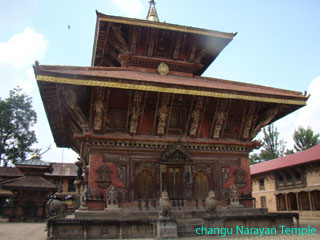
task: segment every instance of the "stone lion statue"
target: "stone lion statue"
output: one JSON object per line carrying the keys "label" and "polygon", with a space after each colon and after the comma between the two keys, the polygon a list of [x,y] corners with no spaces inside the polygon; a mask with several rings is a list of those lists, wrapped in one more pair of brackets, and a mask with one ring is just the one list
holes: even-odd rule
{"label": "stone lion statue", "polygon": [[169,199],[168,194],[165,190],[163,193],[162,191],[161,197],[159,202],[160,204],[160,217],[165,218],[169,218],[169,214],[171,209],[171,203]]}
{"label": "stone lion statue", "polygon": [[208,195],[205,201],[205,208],[206,212],[211,214],[215,212],[217,207],[217,201],[215,197],[215,193],[212,189],[211,191],[209,191]]}
{"label": "stone lion statue", "polygon": [[46,226],[45,231],[48,231],[48,220],[56,218],[65,218],[66,216],[67,211],[68,207],[66,203],[65,202],[54,199],[49,199],[46,204],[47,216],[46,222]]}
{"label": "stone lion statue", "polygon": [[66,203],[65,202],[54,199],[49,199],[47,202],[46,206],[48,214],[48,217],[58,217],[65,218],[66,216],[67,211],[68,207]]}

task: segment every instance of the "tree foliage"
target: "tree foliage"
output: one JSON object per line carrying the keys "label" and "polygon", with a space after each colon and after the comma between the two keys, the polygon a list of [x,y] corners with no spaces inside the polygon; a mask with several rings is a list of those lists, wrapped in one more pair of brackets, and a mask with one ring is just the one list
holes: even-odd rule
{"label": "tree foliage", "polygon": [[295,130],[293,137],[295,144],[294,143],[294,148],[298,153],[298,151],[302,151],[310,148],[318,144],[320,140],[319,141],[320,135],[318,134],[314,134],[313,130],[309,127],[306,129],[300,126],[299,126],[297,130]]}
{"label": "tree foliage", "polygon": [[264,136],[262,140],[263,144],[262,150],[258,153],[252,154],[250,157],[250,163],[253,164],[261,162],[266,161],[284,156],[286,147],[285,146],[286,144],[284,140],[280,139],[279,138],[279,133],[277,129],[273,124],[266,126],[262,131]]}
{"label": "tree foliage", "polygon": [[36,142],[36,137],[35,132],[31,129],[37,121],[37,116],[35,112],[32,107],[32,99],[26,95],[22,93],[20,88],[16,88],[10,91],[10,96],[6,99],[2,100],[0,97],[0,129],[1,133],[0,138],[0,159],[1,165],[6,166],[11,161],[15,163],[26,158],[27,153],[32,152],[31,145]]}

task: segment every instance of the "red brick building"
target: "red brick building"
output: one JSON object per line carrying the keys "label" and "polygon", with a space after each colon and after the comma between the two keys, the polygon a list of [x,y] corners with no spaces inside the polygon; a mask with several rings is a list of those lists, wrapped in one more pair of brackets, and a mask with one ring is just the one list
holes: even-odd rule
{"label": "red brick building", "polygon": [[291,212],[298,212],[301,217],[320,217],[320,144],[319,144],[309,149],[290,155],[261,163],[251,166],[252,189],[254,199],[256,197],[257,207],[267,207],[272,212],[282,211]]}

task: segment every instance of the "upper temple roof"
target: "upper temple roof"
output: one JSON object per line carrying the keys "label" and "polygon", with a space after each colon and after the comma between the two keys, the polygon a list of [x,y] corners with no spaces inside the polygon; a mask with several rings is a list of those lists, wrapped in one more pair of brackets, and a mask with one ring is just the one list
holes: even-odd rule
{"label": "upper temple roof", "polygon": [[235,34],[202,29],[152,21],[110,16],[97,12],[97,20],[92,61],[92,66],[120,67],[135,68],[142,68],[152,70],[156,70],[157,66],[162,62],[166,63],[170,69],[170,73],[175,72],[189,73],[191,75],[201,75],[235,36]]}

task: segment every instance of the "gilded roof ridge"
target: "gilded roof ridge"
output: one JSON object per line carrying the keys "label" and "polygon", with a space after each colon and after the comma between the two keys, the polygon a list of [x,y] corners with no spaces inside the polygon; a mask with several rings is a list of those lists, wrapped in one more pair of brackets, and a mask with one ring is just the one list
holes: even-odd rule
{"label": "gilded roof ridge", "polygon": [[[209,77],[197,76],[190,77],[184,76],[168,75],[167,77],[174,79],[192,79],[197,80],[197,79],[208,82],[217,82],[225,84],[241,86],[245,87],[248,86],[268,90],[275,90],[282,93],[293,94],[297,97],[305,97],[300,91],[281,89],[283,88],[278,88],[250,83],[241,82],[233,80]],[[141,72],[133,69],[117,67],[105,67],[97,66],[93,67],[89,66],[86,67],[78,66],[52,65],[37,65],[36,70],[51,72],[55,72],[59,70],[75,70],[98,71],[102,71],[100,72],[106,71],[106,72],[110,71],[115,72],[115,71],[132,72],[143,75],[151,75],[158,76],[159,74],[152,72]],[[308,99],[308,97],[305,98]]]}

